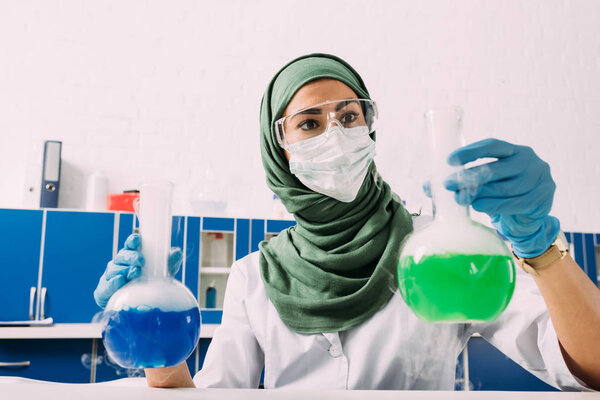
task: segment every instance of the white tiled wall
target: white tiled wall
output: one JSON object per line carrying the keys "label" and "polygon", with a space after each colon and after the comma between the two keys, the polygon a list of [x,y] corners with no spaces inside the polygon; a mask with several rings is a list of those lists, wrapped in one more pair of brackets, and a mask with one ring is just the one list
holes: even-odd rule
{"label": "white tiled wall", "polygon": [[461,104],[466,112],[465,133],[468,142],[491,136],[530,146],[551,165],[558,187],[553,213],[560,217],[566,230],[600,231],[599,199],[600,109],[600,1],[412,1],[247,1],[119,1],[0,0],[0,206],[34,206],[38,204],[42,140],[63,140],[63,179],[61,206],[83,207],[86,175],[100,169],[109,175],[112,191],[127,189],[150,177],[169,178],[178,183],[175,211],[190,212],[188,199],[195,186],[202,183],[207,170],[216,175],[235,215],[265,215],[271,207],[259,154],[258,113],[263,89],[279,67],[295,56],[314,51],[331,52],[348,60],[363,76],[380,109],[377,164],[384,177],[415,211],[429,203],[420,190],[427,164],[422,133],[422,112],[431,105]]}

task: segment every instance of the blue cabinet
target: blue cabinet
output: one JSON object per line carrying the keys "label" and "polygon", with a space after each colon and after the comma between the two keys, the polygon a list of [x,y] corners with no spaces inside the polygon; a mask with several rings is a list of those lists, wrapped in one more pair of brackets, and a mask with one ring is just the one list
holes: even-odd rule
{"label": "blue cabinet", "polygon": [[[186,218],[181,216],[172,216],[171,242],[171,246],[179,248],[182,252],[185,251],[184,241],[185,235],[185,230]],[[175,274],[175,279],[182,281],[183,271],[184,268],[180,268],[176,275]]]}
{"label": "blue cabinet", "polygon": [[235,260],[238,260],[250,253],[250,219],[236,219],[235,240]]}
{"label": "blue cabinet", "polygon": [[473,337],[469,340],[468,345],[470,380],[472,386],[472,390],[519,391],[556,391],[558,390],[540,380],[516,363],[507,357],[481,337]]}
{"label": "blue cabinet", "polygon": [[114,223],[115,217],[114,213],[92,213],[82,212],[48,211],[46,221],[44,256],[42,276],[42,287],[47,287],[44,315],[53,318],[55,323],[90,323],[95,313],[99,311],[92,294],[106,266],[107,262],[111,260],[113,251]]}
{"label": "blue cabinet", "polygon": [[117,250],[123,248],[127,237],[133,233],[134,225],[138,220],[134,220],[134,214],[130,213],[118,213],[118,222],[117,243],[113,250]]}
{"label": "blue cabinet", "polygon": [[[14,366],[0,366],[0,376],[17,376],[34,379],[68,383],[85,383],[90,382],[91,376],[90,362],[92,351],[92,339],[1,339],[0,344],[0,363],[10,363]],[[27,365],[17,366],[22,363]]]}
{"label": "blue cabinet", "polygon": [[38,276],[43,214],[42,210],[16,210],[0,209],[0,320],[30,320],[30,313],[35,318],[35,297],[31,297],[31,288],[38,288]]}
{"label": "blue cabinet", "polygon": [[185,273],[184,282],[185,286],[188,287],[196,299],[198,299],[199,268],[200,258],[200,247],[201,243],[200,230],[200,217],[187,217],[186,230],[186,237],[185,256],[183,268]]}
{"label": "blue cabinet", "polygon": [[568,241],[573,244],[573,252],[572,256],[578,264],[590,278],[594,283],[598,284],[598,274],[595,247],[600,245],[598,238],[598,234],[595,235],[591,233],[583,233],[565,232],[565,235]]}
{"label": "blue cabinet", "polygon": [[231,218],[223,218],[203,217],[202,231],[228,232],[233,232],[235,228],[235,219]]}
{"label": "blue cabinet", "polygon": [[265,239],[266,232],[265,225],[265,220],[259,219],[251,219],[251,239],[250,252],[254,252],[259,250],[259,243]]}
{"label": "blue cabinet", "polygon": [[267,220],[266,227],[266,233],[271,234],[277,234],[286,229],[295,225],[296,225],[296,221],[282,220]]}

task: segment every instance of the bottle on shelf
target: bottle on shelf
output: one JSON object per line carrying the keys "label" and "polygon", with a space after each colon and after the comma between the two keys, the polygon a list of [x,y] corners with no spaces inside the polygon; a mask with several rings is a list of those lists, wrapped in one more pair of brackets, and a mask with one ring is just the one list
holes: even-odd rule
{"label": "bottle on shelf", "polygon": [[209,285],[206,291],[205,304],[205,308],[216,308],[217,296],[216,283],[213,279]]}

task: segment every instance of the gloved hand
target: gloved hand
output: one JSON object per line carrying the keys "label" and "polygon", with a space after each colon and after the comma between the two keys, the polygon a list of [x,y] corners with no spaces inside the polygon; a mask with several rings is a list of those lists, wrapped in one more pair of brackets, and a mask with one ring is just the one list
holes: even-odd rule
{"label": "gloved hand", "polygon": [[538,157],[530,147],[516,145],[496,139],[490,138],[457,149],[448,156],[448,164],[453,165],[462,165],[480,158],[497,157],[497,161],[467,169],[449,176],[444,183],[447,189],[455,192],[455,200],[462,205],[471,205],[475,210],[486,213],[491,217],[493,226],[512,243],[514,252],[520,257],[534,257],[546,251],[558,235],[560,224],[558,219],[549,215],[556,186],[551,176],[549,165]]}
{"label": "gloved hand", "polygon": [[[120,250],[114,259],[107,264],[107,267],[100,279],[97,287],[94,292],[94,297],[97,304],[102,308],[104,308],[113,294],[128,282],[140,276],[145,262],[143,255],[139,250],[141,242],[141,238],[139,234],[134,233],[128,237],[124,244],[124,248]],[[182,263],[182,254],[179,248],[172,248],[168,260],[168,265],[169,273],[173,276],[177,273]]]}

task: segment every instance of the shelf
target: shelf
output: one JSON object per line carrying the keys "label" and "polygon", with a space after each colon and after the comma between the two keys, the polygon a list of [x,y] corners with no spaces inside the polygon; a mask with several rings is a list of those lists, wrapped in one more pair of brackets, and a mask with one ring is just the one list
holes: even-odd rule
{"label": "shelf", "polygon": [[[65,323],[63,324],[55,324],[51,326],[39,327],[4,327],[0,328],[0,339],[101,339],[102,337],[100,324],[94,323]],[[202,324],[200,335],[201,338],[212,338],[215,330],[220,324]]]}
{"label": "shelf", "polygon": [[201,267],[200,270],[201,274],[229,274],[231,270],[231,268],[225,267]]}
{"label": "shelf", "polygon": [[73,339],[96,338],[101,338],[101,333],[100,324],[88,323],[72,323],[70,324],[55,324],[50,326],[36,327],[38,326],[24,327],[4,327],[0,328],[0,339],[53,339],[68,338]]}

